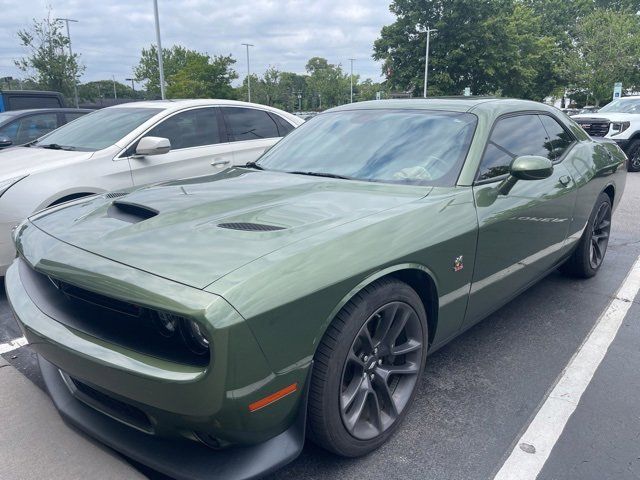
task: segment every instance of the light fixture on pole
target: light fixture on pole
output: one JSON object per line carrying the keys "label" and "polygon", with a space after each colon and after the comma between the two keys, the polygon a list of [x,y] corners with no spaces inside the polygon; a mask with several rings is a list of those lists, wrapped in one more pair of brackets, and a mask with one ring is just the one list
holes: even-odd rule
{"label": "light fixture on pole", "polygon": [[426,45],[425,62],[424,86],[424,92],[423,94],[424,98],[427,98],[428,76],[429,53],[430,45],[430,36],[431,32],[437,32],[437,29],[432,29],[428,27],[420,31],[427,33]]}
{"label": "light fixture on pole", "polygon": [[134,83],[135,79],[133,78],[126,78],[125,81],[130,81],[131,83],[132,89],[135,94],[135,85]]}
{"label": "light fixture on pole", "polygon": [[[66,26],[66,30],[67,34],[70,59],[73,59],[73,54],[70,33],[69,22],[77,23],[78,20],[66,18],[56,18],[55,21],[61,21],[65,22]],[[74,95],[75,107],[79,109],[79,106],[76,72],[74,71],[73,79]]]}
{"label": "light fixture on pole", "polygon": [[254,46],[253,44],[243,43],[241,44],[246,47],[247,65],[247,78],[248,98],[248,102],[251,102],[251,90],[250,69],[250,65],[249,48]]}
{"label": "light fixture on pole", "polygon": [[350,58],[351,72],[350,70],[351,90],[350,99],[350,103],[353,103],[353,62],[357,59],[353,58]]}
{"label": "light fixture on pole", "polygon": [[154,0],[154,8],[155,24],[157,44],[157,51],[159,74],[160,87],[161,97],[163,101],[165,98],[165,92],[164,75],[163,60],[161,40],[159,19],[158,6],[157,0]]}

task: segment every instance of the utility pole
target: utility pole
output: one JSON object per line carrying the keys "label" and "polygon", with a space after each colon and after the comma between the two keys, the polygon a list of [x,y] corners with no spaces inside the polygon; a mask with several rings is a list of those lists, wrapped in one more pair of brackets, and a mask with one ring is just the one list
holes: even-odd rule
{"label": "utility pole", "polygon": [[161,42],[160,25],[159,20],[158,5],[157,0],[154,0],[154,8],[155,24],[157,44],[157,52],[159,72],[159,76],[161,97],[162,100],[165,100],[165,92],[164,75],[162,47]]}
{"label": "utility pole", "polygon": [[134,95],[135,93],[135,85],[134,83],[135,79],[133,78],[126,78],[125,81],[130,81],[131,83],[132,88]]}
{"label": "utility pole", "polygon": [[350,58],[351,70],[350,81],[351,79],[351,86],[350,103],[353,103],[353,62],[357,59],[353,58]]}
{"label": "utility pole", "polygon": [[[56,18],[55,21],[64,21],[66,24],[66,29],[68,41],[69,53],[71,59],[73,59],[73,54],[70,33],[69,22],[77,23],[78,20],[66,18]],[[75,107],[79,108],[78,92],[77,85],[76,71],[74,71],[73,80],[74,93]]]}
{"label": "utility pole", "polygon": [[429,53],[430,41],[430,33],[438,31],[435,29],[431,29],[429,26],[425,31],[427,35],[426,46],[425,62],[424,89],[424,95],[423,93],[424,98],[427,98],[428,74]]}
{"label": "utility pole", "polygon": [[318,93],[319,101],[319,110],[322,110],[322,98],[321,93]]}
{"label": "utility pole", "polygon": [[247,76],[248,98],[248,102],[251,102],[251,88],[250,69],[250,64],[249,47],[253,47],[255,45],[247,43],[242,43],[242,45],[246,47],[247,67]]}

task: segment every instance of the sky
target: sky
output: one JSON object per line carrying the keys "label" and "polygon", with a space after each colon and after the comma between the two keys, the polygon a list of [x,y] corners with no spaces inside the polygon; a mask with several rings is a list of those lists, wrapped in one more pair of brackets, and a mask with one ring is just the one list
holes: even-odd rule
{"label": "sky", "polygon": [[[270,65],[284,71],[303,73],[306,61],[313,56],[326,57],[330,63],[341,64],[347,72],[350,58],[355,58],[354,74],[381,81],[380,64],[371,58],[373,44],[383,26],[394,22],[394,17],[389,11],[389,0],[158,0],[163,49],[178,44],[212,55],[231,54],[237,61],[235,68],[242,79],[246,74],[246,52],[241,43],[255,44],[250,53],[252,73],[262,74]],[[12,61],[28,53],[19,44],[16,32],[29,26],[34,18],[46,18],[50,5],[53,17],[65,17],[80,20],[70,24],[73,51],[79,54],[86,67],[82,82],[112,78],[121,81],[132,76],[132,69],[139,61],[141,49],[155,42],[153,0],[0,0],[0,76],[24,77]]]}

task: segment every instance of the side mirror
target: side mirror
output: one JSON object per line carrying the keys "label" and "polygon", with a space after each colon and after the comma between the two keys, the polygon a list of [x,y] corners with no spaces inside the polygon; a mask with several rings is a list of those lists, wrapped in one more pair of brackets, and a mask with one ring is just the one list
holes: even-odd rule
{"label": "side mirror", "polygon": [[521,180],[541,180],[550,177],[552,174],[554,169],[553,164],[550,159],[540,156],[521,156],[514,159],[510,167],[510,175]]}
{"label": "side mirror", "polygon": [[0,148],[5,148],[10,146],[14,143],[12,141],[9,137],[3,136],[1,137],[0,138]]}
{"label": "side mirror", "polygon": [[159,155],[168,153],[171,149],[171,144],[169,139],[160,137],[150,137],[143,137],[138,143],[136,150],[136,156],[148,156]]}
{"label": "side mirror", "polygon": [[514,159],[511,164],[509,175],[497,188],[497,193],[501,195],[507,195],[519,180],[541,180],[550,177],[554,170],[553,164],[548,158],[540,156],[521,156]]}

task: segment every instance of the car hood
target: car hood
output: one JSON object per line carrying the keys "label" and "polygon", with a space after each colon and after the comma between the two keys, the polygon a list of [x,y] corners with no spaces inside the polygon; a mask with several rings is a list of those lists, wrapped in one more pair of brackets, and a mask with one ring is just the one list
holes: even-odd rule
{"label": "car hood", "polygon": [[46,211],[31,218],[32,223],[45,232],[71,245],[127,265],[197,288],[203,288],[230,272],[283,247],[338,226],[425,197],[432,187],[404,186],[314,177],[283,173],[233,168],[216,175],[161,184],[126,193],[102,196],[64,208]]}
{"label": "car hood", "polygon": [[88,152],[55,150],[33,147],[15,147],[1,150],[0,151],[0,181],[2,180],[35,173],[59,167],[81,161],[87,160],[93,156],[94,152]]}
{"label": "car hood", "polygon": [[621,113],[609,112],[603,112],[601,113],[589,113],[574,115],[570,117],[576,121],[579,120],[583,120],[600,119],[612,121],[627,121],[631,118],[636,118],[640,121],[640,115],[636,114]]}

